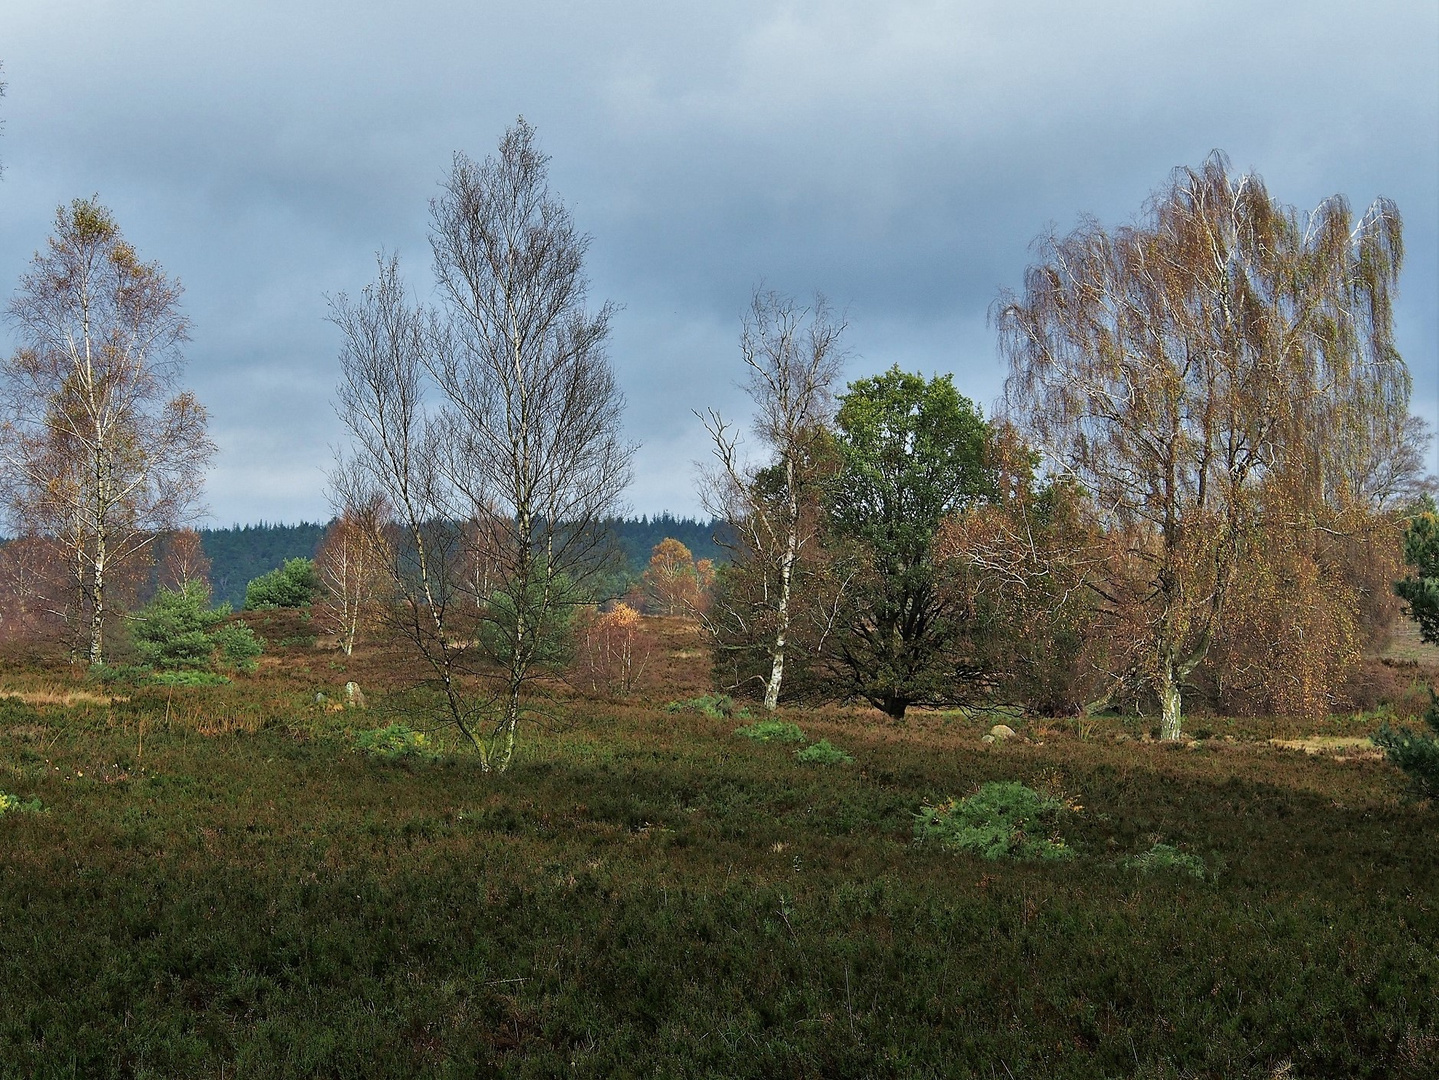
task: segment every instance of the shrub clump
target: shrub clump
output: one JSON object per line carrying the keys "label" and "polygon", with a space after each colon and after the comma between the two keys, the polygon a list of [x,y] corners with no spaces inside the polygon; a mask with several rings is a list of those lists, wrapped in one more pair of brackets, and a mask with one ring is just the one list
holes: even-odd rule
{"label": "shrub clump", "polygon": [[933,841],[947,848],[974,853],[988,859],[1010,858],[1056,860],[1072,858],[1073,852],[1055,833],[1058,819],[1065,806],[1059,799],[1039,793],[1017,782],[987,782],[975,794],[964,799],[951,798],[934,805],[924,805],[916,815],[915,834],[917,843]]}
{"label": "shrub clump", "polygon": [[1146,873],[1168,872],[1173,871],[1202,880],[1206,877],[1205,864],[1199,856],[1183,852],[1171,845],[1156,841],[1150,850],[1139,855],[1126,858],[1120,862],[1122,866]]}
{"label": "shrub clump", "polygon": [[250,581],[247,585],[244,604],[245,610],[258,610],[284,608],[300,608],[309,606],[318,598],[322,590],[322,583],[313,560],[301,557],[286,560],[282,566]]}
{"label": "shrub clump", "polygon": [[671,713],[684,712],[698,712],[712,719],[741,718],[747,715],[747,710],[736,707],[736,703],[729,695],[719,694],[707,694],[690,700],[671,702],[666,707],[666,711]]}
{"label": "shrub clump", "polygon": [[854,764],[854,758],[844,751],[830,743],[827,739],[822,739],[810,746],[795,751],[796,760],[802,763],[827,765],[840,764]]}
{"label": "shrub clump", "polygon": [[[140,610],[133,633],[137,656],[143,666],[177,674],[181,672],[202,673],[217,667],[232,667],[244,672],[256,669],[255,657],[263,651],[263,643],[245,624],[225,622],[231,613],[228,602],[211,609],[209,590],[202,582],[187,582],[178,592],[161,588],[150,603]],[[212,685],[223,678],[199,682],[175,681],[167,685]],[[153,681],[165,682],[163,675]]]}
{"label": "shrub clump", "polygon": [[1386,722],[1372,738],[1374,744],[1383,749],[1388,760],[1402,770],[1408,776],[1416,794],[1422,798],[1439,799],[1439,697],[1431,689],[1431,703],[1424,718],[1431,731],[1426,733],[1404,728],[1393,728]]}
{"label": "shrub clump", "polygon": [[34,813],[42,810],[41,800],[36,796],[28,801],[0,790],[0,816],[10,813]]}
{"label": "shrub clump", "polygon": [[734,734],[758,742],[804,742],[806,737],[800,728],[792,722],[769,719],[764,719],[735,729]]}
{"label": "shrub clump", "polygon": [[361,731],[355,734],[355,743],[358,749],[370,756],[384,760],[423,759],[435,756],[424,733],[416,731],[404,724],[396,722],[379,729]]}

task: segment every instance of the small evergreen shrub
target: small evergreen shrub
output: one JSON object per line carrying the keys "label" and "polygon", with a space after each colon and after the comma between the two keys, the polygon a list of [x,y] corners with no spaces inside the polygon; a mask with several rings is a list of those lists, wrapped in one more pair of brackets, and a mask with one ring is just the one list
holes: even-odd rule
{"label": "small evergreen shrub", "polygon": [[247,611],[282,608],[299,608],[311,605],[320,595],[322,584],[313,560],[301,557],[286,560],[282,566],[250,581],[246,588],[244,607]]}
{"label": "small evergreen shrub", "polygon": [[0,816],[10,813],[34,813],[42,810],[41,800],[37,797],[27,801],[0,790]]}
{"label": "small evergreen shrub", "polygon": [[[231,615],[228,603],[212,609],[209,605],[210,592],[203,583],[191,581],[176,592],[162,588],[150,603],[140,610],[133,632],[137,655],[143,666],[167,672],[206,672],[218,665],[250,671],[256,667],[254,659],[263,650],[263,644],[245,624],[224,622]],[[168,685],[210,685],[170,681]]]}
{"label": "small evergreen shrub", "polygon": [[355,736],[355,745],[367,755],[385,760],[398,760],[414,758],[426,758],[435,756],[429,746],[427,737],[424,733],[415,731],[407,725],[396,722],[382,728],[357,732]]}
{"label": "small evergreen shrub", "polygon": [[988,859],[1010,858],[1056,860],[1071,858],[1074,852],[1055,836],[1055,825],[1065,805],[1058,799],[1041,794],[1017,782],[986,782],[975,795],[962,799],[949,798],[936,805],[924,805],[916,815],[915,834],[917,842],[936,842],[947,848],[974,853]]}
{"label": "small evergreen shrub", "polygon": [[772,719],[763,719],[735,729],[734,734],[759,742],[803,742],[806,737],[798,725],[791,722]]}
{"label": "small evergreen shrub", "polygon": [[1423,717],[1432,732],[1426,733],[1404,728],[1393,728],[1386,722],[1372,738],[1374,744],[1383,749],[1388,760],[1402,770],[1408,776],[1416,794],[1422,798],[1439,799],[1439,696],[1431,690],[1431,704]]}
{"label": "small evergreen shrub", "polygon": [[1129,857],[1121,861],[1121,866],[1147,873],[1168,872],[1173,871],[1203,880],[1206,874],[1205,864],[1199,856],[1182,852],[1171,845],[1156,841],[1149,851],[1137,856]]}
{"label": "small evergreen shrub", "polygon": [[826,765],[841,764],[854,764],[854,758],[850,755],[832,744],[825,738],[809,746],[795,751],[796,760],[802,763]]}

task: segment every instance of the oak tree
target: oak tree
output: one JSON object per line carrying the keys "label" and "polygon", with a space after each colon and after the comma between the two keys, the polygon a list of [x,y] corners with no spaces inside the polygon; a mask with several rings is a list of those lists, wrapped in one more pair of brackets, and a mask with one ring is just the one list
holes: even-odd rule
{"label": "oak tree", "polygon": [[834,543],[845,548],[856,569],[831,643],[837,677],[847,696],[861,697],[894,718],[902,718],[910,705],[943,703],[971,691],[977,671],[967,640],[971,610],[952,575],[957,568],[937,553],[935,544],[946,521],[994,493],[993,477],[984,460],[988,426],[972,403],[957,393],[949,376],[926,378],[894,368],[884,374],[852,383],[842,398],[836,420],[839,469],[828,485],[829,530]]}

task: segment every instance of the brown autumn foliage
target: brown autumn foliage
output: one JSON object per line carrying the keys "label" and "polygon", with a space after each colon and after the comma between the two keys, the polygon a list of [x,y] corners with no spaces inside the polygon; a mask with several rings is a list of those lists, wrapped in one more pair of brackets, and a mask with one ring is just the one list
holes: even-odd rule
{"label": "brown autumn foliage", "polygon": [[654,614],[672,615],[691,614],[701,608],[702,596],[698,571],[691,550],[677,539],[665,538],[653,548],[651,558],[641,578],[647,609]]}
{"label": "brown autumn foliage", "polygon": [[952,563],[957,571],[948,579],[964,592],[974,628],[969,645],[971,660],[992,696],[1049,716],[1074,714],[1098,694],[1107,662],[1104,635],[1098,632],[1096,599],[1090,583],[1100,537],[1093,513],[1075,485],[1064,481],[1040,483],[1034,473],[1036,459],[1011,425],[993,425],[986,460],[995,478],[995,498],[975,503],[944,523],[934,545],[936,559]]}
{"label": "brown autumn foliage", "polygon": [[[1196,170],[1180,169],[1151,200],[1141,223],[1111,231],[1090,220],[1066,237],[1044,237],[1041,262],[1028,268],[1024,297],[1007,297],[997,315],[1010,362],[1006,407],[1051,465],[1078,480],[1094,502],[1106,535],[1124,546],[1097,565],[1127,574],[1094,580],[1112,629],[1127,628],[1112,655],[1111,692],[1140,679],[1161,704],[1163,736],[1179,737],[1181,688],[1194,680],[1231,622],[1230,605],[1245,605],[1241,580],[1272,560],[1279,585],[1292,590],[1286,604],[1324,593],[1320,578],[1283,567],[1285,544],[1305,551],[1313,539],[1273,542],[1287,529],[1324,530],[1352,508],[1375,513],[1413,480],[1415,431],[1408,413],[1410,375],[1394,348],[1391,299],[1402,259],[1401,221],[1393,203],[1380,199],[1358,219],[1337,195],[1306,216],[1272,199],[1257,175],[1234,176],[1218,152]],[[1284,698],[1318,707],[1313,672],[1290,672],[1284,679],[1304,689]],[[1346,637],[1336,621],[1321,635],[1332,645]]]}
{"label": "brown autumn foliage", "polygon": [[182,529],[168,534],[159,541],[157,587],[178,592],[192,582],[202,583],[208,592],[210,585],[211,560],[205,555],[199,534],[194,529]]}
{"label": "brown autumn foliage", "polygon": [[625,697],[630,695],[649,662],[654,646],[653,636],[638,611],[624,603],[617,603],[604,612],[592,607],[583,608],[575,617],[575,653],[572,670],[575,681],[592,693]]}
{"label": "brown autumn foliage", "polygon": [[373,499],[365,506],[347,507],[326,532],[316,556],[316,569],[325,590],[319,609],[323,625],[334,635],[342,652],[351,656],[360,632],[381,622],[383,614],[379,607],[388,601],[390,578],[388,568],[392,562],[383,503]]}

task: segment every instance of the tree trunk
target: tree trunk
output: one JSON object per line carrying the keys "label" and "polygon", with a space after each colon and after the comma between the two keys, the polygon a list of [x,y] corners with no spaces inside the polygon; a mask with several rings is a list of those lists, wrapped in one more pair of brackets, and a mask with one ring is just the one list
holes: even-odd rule
{"label": "tree trunk", "polygon": [[1173,661],[1166,657],[1161,663],[1160,673],[1156,687],[1161,707],[1161,740],[1175,740],[1181,738],[1181,692]]}

